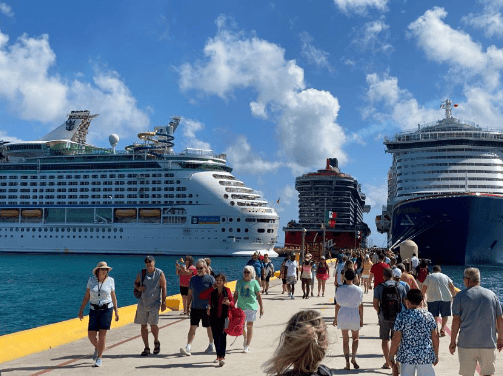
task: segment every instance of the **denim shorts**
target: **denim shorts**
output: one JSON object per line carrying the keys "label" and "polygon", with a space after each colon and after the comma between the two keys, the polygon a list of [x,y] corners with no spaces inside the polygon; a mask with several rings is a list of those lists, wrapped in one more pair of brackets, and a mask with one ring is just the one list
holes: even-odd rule
{"label": "denim shorts", "polygon": [[109,330],[111,326],[113,307],[107,309],[101,310],[90,309],[89,314],[89,318],[88,331]]}
{"label": "denim shorts", "polygon": [[446,317],[451,316],[451,302],[449,301],[437,301],[433,302],[429,302],[427,303],[428,307],[428,311],[435,317]]}

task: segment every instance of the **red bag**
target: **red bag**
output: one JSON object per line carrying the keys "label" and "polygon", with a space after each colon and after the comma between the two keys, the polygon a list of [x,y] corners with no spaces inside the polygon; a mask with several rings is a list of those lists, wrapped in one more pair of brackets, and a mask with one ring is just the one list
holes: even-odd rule
{"label": "red bag", "polygon": [[226,334],[237,337],[242,335],[244,326],[246,320],[246,316],[242,309],[238,308],[230,308],[229,311],[229,324],[228,328],[224,330]]}

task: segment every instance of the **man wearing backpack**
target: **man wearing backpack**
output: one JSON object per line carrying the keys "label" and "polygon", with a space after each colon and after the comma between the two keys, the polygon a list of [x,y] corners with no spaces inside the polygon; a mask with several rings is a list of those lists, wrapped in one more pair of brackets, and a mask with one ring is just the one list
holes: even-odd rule
{"label": "man wearing backpack", "polygon": [[389,350],[390,352],[389,342],[393,334],[393,328],[395,323],[396,317],[401,310],[401,305],[405,303],[406,291],[404,287],[392,279],[392,271],[390,267],[383,269],[383,276],[384,282],[375,287],[374,292],[373,307],[377,312],[380,331],[380,335],[379,336],[382,341],[382,350],[386,361],[382,367],[385,369],[390,369],[392,365],[389,359]]}

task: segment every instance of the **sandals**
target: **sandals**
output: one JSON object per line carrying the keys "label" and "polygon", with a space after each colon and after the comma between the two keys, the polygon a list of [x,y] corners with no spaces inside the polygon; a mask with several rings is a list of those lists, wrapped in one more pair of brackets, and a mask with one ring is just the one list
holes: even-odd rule
{"label": "sandals", "polygon": [[153,354],[159,354],[160,350],[160,341],[155,341],[154,344],[154,349]]}
{"label": "sandals", "polygon": [[150,353],[150,349],[149,347],[145,347],[142,353],[141,352],[141,356],[148,356]]}

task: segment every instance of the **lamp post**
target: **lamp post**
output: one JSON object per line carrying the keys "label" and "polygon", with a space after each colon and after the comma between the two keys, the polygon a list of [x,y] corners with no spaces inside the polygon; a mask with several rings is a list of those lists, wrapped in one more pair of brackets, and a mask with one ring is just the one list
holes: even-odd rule
{"label": "lamp post", "polygon": [[305,244],[305,238],[307,231],[305,228],[302,228],[302,247],[301,251],[302,255],[302,261],[301,259],[302,263],[304,260]]}

